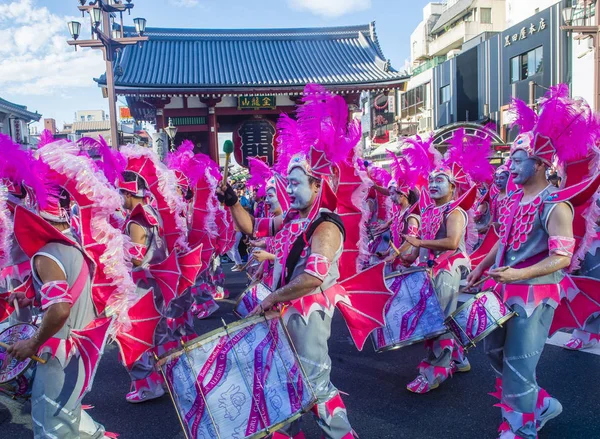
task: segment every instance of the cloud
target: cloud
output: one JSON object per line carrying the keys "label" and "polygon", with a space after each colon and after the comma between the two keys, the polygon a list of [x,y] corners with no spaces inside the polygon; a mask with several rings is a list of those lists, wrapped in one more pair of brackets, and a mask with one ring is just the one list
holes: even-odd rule
{"label": "cloud", "polygon": [[65,42],[70,39],[66,22],[73,20],[82,21],[84,32],[87,23],[80,17],[70,17],[53,14],[45,7],[41,7],[33,0],[13,0],[9,3],[0,5],[0,81],[0,89],[16,95],[49,95],[62,96],[69,93],[69,89],[94,86],[93,78],[104,72],[105,66],[101,53],[91,49],[81,49],[76,52]]}
{"label": "cloud", "polygon": [[199,5],[199,0],[169,0],[169,4],[179,7],[195,7]]}
{"label": "cloud", "polygon": [[369,9],[371,6],[371,0],[287,0],[292,8],[299,10],[306,10],[316,15],[319,15],[327,17],[338,17],[350,13]]}

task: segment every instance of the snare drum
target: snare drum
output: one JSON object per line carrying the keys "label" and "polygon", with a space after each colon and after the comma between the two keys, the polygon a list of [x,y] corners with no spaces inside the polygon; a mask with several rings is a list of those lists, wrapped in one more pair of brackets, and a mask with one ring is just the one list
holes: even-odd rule
{"label": "snare drum", "polygon": [[447,332],[447,328],[444,325],[444,315],[427,271],[420,267],[412,267],[400,272],[396,272],[386,276],[386,284],[388,288],[394,295],[386,305],[385,316],[385,326],[374,331],[373,336],[375,352],[382,352],[403,347],[436,337]]}
{"label": "snare drum", "polygon": [[[13,358],[9,359],[5,348],[0,347],[0,393],[19,401],[24,402],[30,398],[36,367],[36,362],[30,358],[20,362]],[[10,345],[16,343],[17,341],[30,339],[35,333],[37,329],[34,325],[24,323],[20,323],[9,327],[3,330],[0,334],[0,341]]]}
{"label": "snare drum", "polygon": [[297,357],[288,335],[280,318],[267,320],[263,317],[251,317],[237,322],[190,341],[181,348],[169,352],[158,359],[157,364],[165,379],[186,438],[194,439],[207,438],[261,438],[297,419],[315,404],[314,394]]}
{"label": "snare drum", "polygon": [[263,301],[272,291],[263,283],[257,283],[247,288],[240,296],[237,300],[234,309],[235,314],[242,318],[244,318],[249,315],[251,311]]}
{"label": "snare drum", "polygon": [[462,305],[446,319],[445,323],[448,328],[453,334],[458,342],[465,348],[473,347],[480,341],[496,329],[500,327],[515,314],[502,300],[499,295],[492,290],[488,290],[477,294]]}

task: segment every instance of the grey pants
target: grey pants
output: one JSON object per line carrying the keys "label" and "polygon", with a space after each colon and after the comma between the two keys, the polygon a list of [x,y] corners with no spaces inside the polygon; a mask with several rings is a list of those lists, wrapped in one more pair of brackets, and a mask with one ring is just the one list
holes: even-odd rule
{"label": "grey pants", "polygon": [[34,439],[95,439],[104,437],[104,427],[90,420],[89,415],[86,414],[85,430],[80,431],[80,422],[82,414],[81,403],[77,401],[84,384],[84,371],[82,359],[73,356],[64,369],[56,358],[47,355],[47,364],[38,364],[32,390],[32,409],[31,409]]}
{"label": "grey pants", "polygon": [[[292,314],[286,319],[286,326],[308,379],[312,386],[317,398],[317,404],[313,409],[318,424],[322,431],[324,439],[344,439],[352,437],[352,429],[348,420],[346,412],[336,387],[330,381],[331,361],[328,352],[328,342],[331,332],[331,318],[321,311],[313,311],[308,318],[308,323],[298,314]],[[280,430],[282,434],[293,437],[301,432],[301,424],[299,419]],[[340,408],[333,414],[334,408]]]}
{"label": "grey pants", "polygon": [[512,408],[515,412],[507,413],[503,409],[503,417],[508,422],[513,433],[525,439],[535,439],[537,435],[535,421],[522,425],[522,414],[536,414],[536,409],[540,388],[537,384],[536,377],[536,369],[547,339],[554,314],[554,310],[550,305],[540,304],[529,318],[521,306],[513,306],[513,310],[518,314],[506,322],[504,327],[498,329],[484,339],[484,348],[498,377],[502,380],[501,402]]}

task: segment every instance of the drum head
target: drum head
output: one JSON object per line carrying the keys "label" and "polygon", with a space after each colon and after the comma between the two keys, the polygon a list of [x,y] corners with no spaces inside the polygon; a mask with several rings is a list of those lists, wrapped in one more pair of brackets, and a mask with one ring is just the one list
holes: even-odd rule
{"label": "drum head", "polygon": [[[26,371],[33,362],[33,360],[29,358],[20,362],[13,358],[9,358],[5,348],[0,347],[0,384],[6,383],[12,381]],[[36,327],[30,324],[23,323],[11,326],[0,333],[0,341],[7,344],[11,345],[21,340],[28,340],[34,335],[37,329]]]}

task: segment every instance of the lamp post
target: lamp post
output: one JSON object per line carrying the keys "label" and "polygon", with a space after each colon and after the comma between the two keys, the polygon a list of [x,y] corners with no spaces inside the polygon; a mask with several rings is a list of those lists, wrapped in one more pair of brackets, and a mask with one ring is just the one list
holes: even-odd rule
{"label": "lamp post", "polygon": [[169,118],[169,123],[167,127],[165,127],[165,131],[170,140],[170,150],[171,152],[175,150],[175,146],[174,142],[177,131],[177,127],[173,125],[172,120],[173,119]]}
{"label": "lamp post", "polygon": [[[600,20],[598,14],[598,7],[600,4],[600,0],[578,0],[575,6],[563,8],[562,14],[565,25],[561,26],[562,30],[579,34],[579,38],[591,38],[594,52],[594,111],[600,111],[600,58],[599,54],[600,28]],[[592,20],[592,8],[595,12],[595,18]]]}
{"label": "lamp post", "polygon": [[[89,15],[91,27],[91,39],[85,40],[78,40],[81,29],[81,23],[74,21],[68,23],[69,31],[73,39],[68,41],[68,44],[75,47],[87,47],[101,50],[106,64],[106,80],[110,119],[111,143],[112,148],[118,148],[118,140],[115,85],[114,80],[114,63],[117,52],[129,45],[140,44],[149,38],[144,36],[147,21],[143,18],[135,18],[134,20],[137,36],[125,36],[123,21],[123,12],[130,14],[133,7],[131,0],[91,0],[87,6],[85,0],[78,0],[78,7],[84,18],[87,11]],[[118,15],[120,19],[120,25],[114,24],[114,18]]]}

